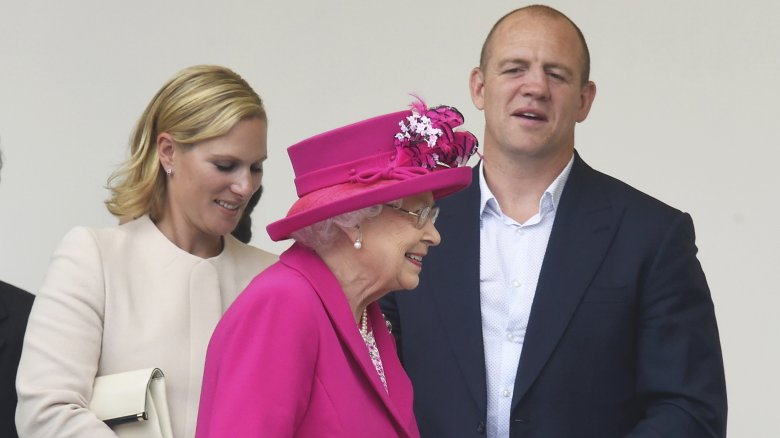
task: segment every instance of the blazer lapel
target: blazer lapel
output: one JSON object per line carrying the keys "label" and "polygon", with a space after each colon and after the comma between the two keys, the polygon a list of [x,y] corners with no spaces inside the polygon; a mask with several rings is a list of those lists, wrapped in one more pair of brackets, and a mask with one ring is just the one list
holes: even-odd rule
{"label": "blazer lapel", "polygon": [[612,205],[598,180],[598,173],[583,162],[575,151],[575,161],[561,197],[541,270],[533,303],[522,353],[517,372],[512,407],[516,406],[529,389],[557,345],[598,267],[605,256],[617,229],[624,210]]}
{"label": "blazer lapel", "polygon": [[[375,392],[396,422],[409,433],[407,429],[412,422],[409,415],[404,415],[397,409],[393,400],[409,403],[406,406],[411,406],[412,392],[410,383],[407,384],[408,388],[404,390],[402,385],[395,386],[397,372],[391,359],[384,356],[396,351],[381,313],[376,302],[368,306],[370,320],[380,352],[386,355],[382,356],[383,364],[388,363],[391,376],[386,375],[390,391],[399,391],[391,397],[385,389],[370,358],[368,350],[361,336],[341,286],[322,260],[315,252],[297,243],[281,256],[280,260],[306,277],[318,295],[343,346],[345,351],[358,365],[362,380],[367,381],[371,391]],[[399,363],[396,356],[395,362]]]}
{"label": "blazer lapel", "polygon": [[471,185],[463,191],[442,200],[439,204],[441,213],[436,225],[441,235],[441,244],[429,250],[439,256],[425,260],[421,282],[425,282],[425,291],[416,291],[411,293],[426,293],[430,291],[435,300],[436,310],[432,317],[438,316],[466,383],[481,413],[487,411],[487,401],[486,378],[480,304],[480,211],[479,165],[474,167]]}
{"label": "blazer lapel", "polygon": [[[3,320],[7,318],[8,314],[5,304],[2,297],[0,297],[0,327],[2,326]],[[0,330],[0,352],[5,345],[6,341],[3,335],[4,330]],[[0,293],[5,293],[4,289],[4,284],[0,281]]]}

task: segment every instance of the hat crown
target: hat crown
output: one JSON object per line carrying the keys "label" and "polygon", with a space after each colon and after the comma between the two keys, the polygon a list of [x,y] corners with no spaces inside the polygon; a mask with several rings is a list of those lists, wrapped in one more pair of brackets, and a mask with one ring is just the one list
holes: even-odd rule
{"label": "hat crown", "polygon": [[288,152],[295,175],[295,183],[298,196],[303,196],[315,190],[337,184],[348,182],[359,172],[372,168],[390,166],[395,158],[394,134],[399,130],[399,121],[410,115],[412,111],[402,111],[379,116],[319,134],[289,147]]}
{"label": "hat crown", "polygon": [[273,240],[285,239],[294,231],[339,214],[430,191],[436,199],[462,189],[470,184],[471,172],[466,163],[477,147],[477,140],[469,131],[453,131],[463,123],[463,117],[455,108],[443,106],[428,109],[423,102],[412,104],[412,109],[374,117],[314,136],[289,147],[288,152],[295,175],[295,185],[299,199],[291,208],[286,217],[268,225],[267,230]]}

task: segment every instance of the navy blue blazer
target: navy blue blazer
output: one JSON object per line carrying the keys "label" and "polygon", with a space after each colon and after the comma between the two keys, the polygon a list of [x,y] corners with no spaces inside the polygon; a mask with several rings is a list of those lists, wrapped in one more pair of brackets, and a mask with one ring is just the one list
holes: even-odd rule
{"label": "navy blue blazer", "polygon": [[[694,229],[690,216],[589,167],[575,152],[575,160],[560,201],[539,278],[515,381],[510,426],[510,437],[718,437],[725,436],[727,405],[722,355],[711,296],[696,253]],[[481,324],[479,270],[480,219],[479,214],[480,192],[477,166],[471,187],[440,202],[441,212],[437,225],[443,241],[426,256],[418,289],[390,294],[382,301],[384,313],[393,326],[402,362],[414,385],[416,416],[422,437],[478,437],[485,434],[486,408],[486,374]]]}
{"label": "navy blue blazer", "polygon": [[21,353],[23,340],[28,318],[34,299],[33,295],[12,285],[0,281],[0,437],[12,438],[17,436],[14,419],[17,400],[15,385],[15,379]]}

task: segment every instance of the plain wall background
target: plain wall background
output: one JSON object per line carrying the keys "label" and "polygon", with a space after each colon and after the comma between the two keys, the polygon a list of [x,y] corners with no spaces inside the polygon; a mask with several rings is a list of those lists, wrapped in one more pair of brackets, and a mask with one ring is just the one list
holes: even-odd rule
{"label": "plain wall background", "polygon": [[[465,113],[466,127],[482,138],[483,118],[470,102],[467,80],[489,28],[502,15],[526,2],[419,0],[182,1],[117,0],[25,1],[0,0],[0,146],[5,156],[0,185],[0,278],[34,292],[42,283],[50,255],[65,232],[75,225],[110,226],[116,222],[103,206],[106,179],[126,155],[131,127],[157,89],[178,70],[196,63],[226,64],[245,77],[264,98],[270,118],[269,155],[264,175],[265,194],[254,216],[254,245],[279,253],[289,244],[269,242],[263,227],[283,215],[296,197],[285,147],[313,134],[365,118],[405,108],[415,91],[431,104],[453,104]],[[780,147],[777,132],[780,96],[780,3],[771,1],[588,1],[550,1],[579,24],[589,43],[598,93],[588,120],[577,128],[577,148],[589,164],[692,214],[696,225],[701,259],[710,284],[721,332],[730,402],[729,435],[736,437],[770,436],[777,428],[780,358],[778,335],[780,237],[776,170]]]}

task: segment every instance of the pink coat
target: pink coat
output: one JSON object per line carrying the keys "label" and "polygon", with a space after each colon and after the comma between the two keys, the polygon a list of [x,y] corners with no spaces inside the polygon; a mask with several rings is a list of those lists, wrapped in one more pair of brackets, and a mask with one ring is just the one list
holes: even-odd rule
{"label": "pink coat", "polygon": [[211,339],[207,355],[196,438],[251,437],[420,437],[412,408],[413,401],[411,384],[397,357],[394,341],[386,327],[378,304],[371,304],[367,310],[381,356],[388,387],[386,392],[371,361],[344,294],[336,279],[315,252],[296,244],[282,254],[279,261],[253,280],[222,318]]}

